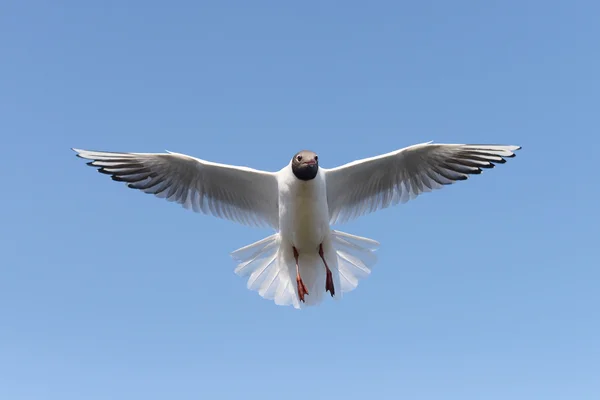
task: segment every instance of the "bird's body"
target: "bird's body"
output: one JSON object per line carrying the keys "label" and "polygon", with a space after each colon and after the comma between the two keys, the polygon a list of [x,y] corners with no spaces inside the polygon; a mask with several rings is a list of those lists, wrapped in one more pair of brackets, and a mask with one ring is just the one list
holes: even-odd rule
{"label": "bird's body", "polygon": [[306,181],[294,179],[290,168],[284,168],[279,173],[278,181],[279,185],[279,221],[281,235],[300,252],[318,249],[319,244],[328,236],[330,229],[328,210],[326,198],[326,182],[320,170],[314,179]]}
{"label": "bird's body", "polygon": [[319,255],[320,246],[323,247],[325,261],[329,259],[328,266],[335,277],[334,282],[338,280],[336,255],[331,243],[331,228],[329,222],[329,215],[326,198],[326,183],[322,172],[318,170],[315,178],[308,180],[296,180],[290,168],[284,168],[278,173],[279,193],[279,235],[280,241],[279,252],[284,261],[282,265],[288,266],[290,278],[296,276],[294,250],[298,253],[298,273],[307,289],[308,296],[303,299],[311,304],[321,300],[322,289],[318,285],[325,282],[326,270]]}
{"label": "bird's body", "polygon": [[519,146],[440,144],[423,143],[383,155],[353,162],[333,169],[319,168],[318,157],[314,152],[304,150],[295,155],[287,166],[274,173],[209,162],[178,153],[126,153],[100,152],[74,149],[80,157],[92,160],[88,164],[133,188],[182,204],[185,208],[246,224],[269,226],[276,231],[273,235],[231,253],[238,263],[235,273],[248,278],[248,288],[279,305],[291,305],[297,308],[321,303],[325,292],[336,298],[356,288],[359,281],[369,275],[376,260],[374,252],[380,244],[376,241],[331,229],[332,223],[346,221],[371,212],[413,199],[423,192],[431,191],[481,172],[481,168],[492,168],[495,163],[505,163],[504,158],[513,157]]}

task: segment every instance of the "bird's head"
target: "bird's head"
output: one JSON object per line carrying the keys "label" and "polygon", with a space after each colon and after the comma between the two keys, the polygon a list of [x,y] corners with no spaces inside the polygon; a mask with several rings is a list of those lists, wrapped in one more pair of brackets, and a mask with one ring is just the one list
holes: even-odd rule
{"label": "bird's head", "polygon": [[298,179],[306,181],[310,180],[315,178],[318,172],[318,157],[316,153],[307,150],[303,150],[295,154],[291,162],[291,167],[294,174]]}

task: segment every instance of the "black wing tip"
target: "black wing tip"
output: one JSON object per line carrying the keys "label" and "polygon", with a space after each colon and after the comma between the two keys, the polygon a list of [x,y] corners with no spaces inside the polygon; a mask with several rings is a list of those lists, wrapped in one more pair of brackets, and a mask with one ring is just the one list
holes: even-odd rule
{"label": "black wing tip", "polygon": [[85,151],[85,150],[78,148],[71,147],[70,149],[74,152],[75,152],[75,156],[81,158],[86,159],[90,159],[81,155],[81,153]]}
{"label": "black wing tip", "polygon": [[512,154],[505,157],[510,158],[514,158],[516,156],[515,152],[521,150],[522,148],[522,146],[516,146],[516,147],[513,151],[512,149]]}
{"label": "black wing tip", "polygon": [[[100,173],[108,175],[113,175],[113,173],[106,170],[105,168],[101,167],[96,170]],[[94,165],[91,166],[95,167]]]}
{"label": "black wing tip", "polygon": [[522,146],[518,146],[517,148],[513,150],[512,154],[508,156],[505,157],[509,158],[513,158],[517,156],[516,155],[515,152],[521,150],[522,148]]}

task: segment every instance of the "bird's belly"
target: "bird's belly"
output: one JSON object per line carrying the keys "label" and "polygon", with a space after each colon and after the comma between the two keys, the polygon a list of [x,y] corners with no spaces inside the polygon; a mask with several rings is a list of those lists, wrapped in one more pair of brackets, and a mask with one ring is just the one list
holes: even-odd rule
{"label": "bird's belly", "polygon": [[327,208],[319,205],[325,203],[309,198],[299,200],[293,209],[289,210],[291,215],[287,227],[292,244],[298,251],[316,251],[329,231],[328,212]]}

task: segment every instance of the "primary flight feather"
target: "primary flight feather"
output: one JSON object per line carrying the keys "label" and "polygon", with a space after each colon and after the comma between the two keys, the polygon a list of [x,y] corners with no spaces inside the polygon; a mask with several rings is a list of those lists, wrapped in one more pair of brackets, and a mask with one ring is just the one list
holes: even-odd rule
{"label": "primary flight feather", "polygon": [[303,150],[294,155],[289,163],[276,173],[249,168],[216,163],[177,153],[136,153],[93,151],[74,149],[78,157],[90,160],[89,165],[134,189],[179,203],[187,209],[247,225],[271,227],[276,231],[273,235],[231,253],[238,263],[235,273],[248,278],[248,288],[279,305],[291,305],[296,308],[320,303],[325,293],[335,296],[353,290],[361,279],[369,275],[376,260],[374,252],[380,244],[376,241],[331,229],[332,224],[345,222],[374,211],[414,199],[422,193],[438,189],[505,162],[507,158],[513,157],[520,146],[505,145],[439,144],[429,142],[411,146],[385,154],[352,162],[332,169],[320,168],[318,155],[311,151]]}

